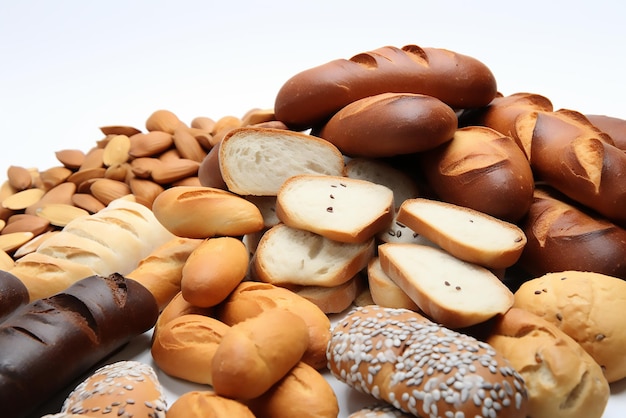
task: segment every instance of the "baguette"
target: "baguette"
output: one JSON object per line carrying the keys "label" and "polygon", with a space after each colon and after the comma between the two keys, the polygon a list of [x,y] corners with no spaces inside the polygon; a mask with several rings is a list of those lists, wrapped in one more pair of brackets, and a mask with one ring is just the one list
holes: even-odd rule
{"label": "baguette", "polygon": [[416,45],[407,45],[401,48],[386,46],[372,51],[358,54],[349,59],[338,59],[304,71],[293,76],[280,88],[275,99],[274,110],[276,119],[285,123],[292,130],[304,130],[324,123],[339,110],[349,104],[363,98],[387,92],[398,92],[424,94],[438,98],[452,108],[468,108],[486,106],[497,94],[496,80],[489,68],[477,59],[451,51],[435,48],[422,48]]}
{"label": "baguette", "polygon": [[20,307],[27,304],[29,301],[29,296],[27,288],[21,280],[14,275],[8,272],[0,270],[0,324],[4,320]]}
{"label": "baguette", "polygon": [[586,117],[592,124],[603,132],[609,135],[613,141],[615,146],[622,150],[626,151],[626,119],[624,119],[612,116],[592,114],[585,114]]}
{"label": "baguette", "polygon": [[399,93],[382,93],[354,101],[338,111],[314,134],[334,144],[345,155],[352,157],[367,157],[376,158],[415,153],[431,149],[451,139],[458,125],[456,113],[447,105],[434,97],[419,94]]}

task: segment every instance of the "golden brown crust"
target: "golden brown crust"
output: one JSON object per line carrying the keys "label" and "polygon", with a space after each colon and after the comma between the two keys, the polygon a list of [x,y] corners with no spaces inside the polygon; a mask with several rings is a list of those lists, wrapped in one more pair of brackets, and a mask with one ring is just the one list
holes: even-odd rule
{"label": "golden brown crust", "polygon": [[246,405],[238,401],[220,396],[209,390],[203,391],[196,390],[185,393],[172,403],[167,413],[167,418],[217,418],[221,417],[244,418],[256,418]]}

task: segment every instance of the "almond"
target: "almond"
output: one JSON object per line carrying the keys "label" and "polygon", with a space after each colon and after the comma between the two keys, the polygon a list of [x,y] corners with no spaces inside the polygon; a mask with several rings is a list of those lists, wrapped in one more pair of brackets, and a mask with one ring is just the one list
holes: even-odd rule
{"label": "almond", "polygon": [[49,190],[54,187],[66,181],[73,172],[65,166],[56,166],[43,171],[40,174],[40,179],[42,183],[42,187],[45,190]]}
{"label": "almond", "polygon": [[212,118],[200,116],[195,118],[191,121],[191,127],[194,128],[200,129],[209,133],[213,132],[214,127],[216,123]]}
{"label": "almond", "polygon": [[52,225],[62,228],[66,226],[71,221],[80,217],[89,216],[89,212],[84,209],[68,204],[56,204],[53,203],[44,205],[38,209],[37,216],[48,221]]}
{"label": "almond", "polygon": [[146,179],[134,178],[129,181],[130,190],[135,197],[138,202],[151,209],[152,203],[154,200],[160,193],[164,191],[164,187],[158,184],[153,181]]}
{"label": "almond", "polygon": [[130,164],[126,162],[109,166],[106,170],[104,177],[109,179],[126,182],[127,179],[133,176]]}
{"label": "almond", "polygon": [[36,215],[37,210],[42,206],[49,203],[56,203],[71,204],[72,195],[76,192],[77,188],[74,183],[66,182],[67,183],[62,183],[49,190],[36,202],[28,206],[25,210],[26,213],[32,215]]}
{"label": "almond", "polygon": [[2,250],[9,253],[15,250],[33,238],[34,234],[31,232],[15,232],[13,233],[0,235],[0,250]]}
{"label": "almond", "polygon": [[98,212],[106,207],[106,206],[92,195],[87,193],[75,193],[72,197],[72,204],[77,207],[81,208],[93,214]]}
{"label": "almond", "polygon": [[104,167],[103,157],[104,153],[104,148],[95,147],[86,153],[85,158],[78,171],[93,169],[102,168]]}
{"label": "almond", "polygon": [[169,149],[173,144],[173,139],[172,134],[160,131],[154,131],[152,132],[135,134],[129,138],[130,144],[129,154],[133,157],[137,158],[144,157],[150,157],[155,156]]}
{"label": "almond", "polygon": [[6,198],[2,202],[2,207],[13,210],[23,210],[39,201],[45,193],[43,189],[32,188],[20,191]]}
{"label": "almond", "polygon": [[159,156],[158,157],[159,160],[163,162],[174,161],[179,159],[182,158],[179,152],[176,148],[172,148],[163,153]]}
{"label": "almond", "polygon": [[0,233],[1,234],[7,234],[17,232],[32,232],[34,236],[40,235],[49,229],[50,223],[47,219],[41,218],[35,215],[25,214],[17,214],[10,217],[6,225]]}
{"label": "almond", "polygon": [[196,176],[190,176],[174,182],[170,185],[173,186],[186,186],[201,187],[202,185],[199,180],[200,179]]}
{"label": "almond", "polygon": [[196,138],[185,125],[181,125],[174,131],[173,138],[173,142],[181,157],[195,161],[200,162],[203,160],[207,153],[202,147]]}
{"label": "almond", "polygon": [[149,131],[161,131],[173,134],[175,130],[179,125],[183,123],[174,113],[168,110],[157,110],[150,115],[146,121],[146,129]]}
{"label": "almond", "polygon": [[241,119],[242,126],[256,125],[256,124],[273,121],[275,120],[275,115],[273,109],[264,109],[254,108],[248,111]]}
{"label": "almond", "polygon": [[192,176],[197,176],[197,174],[200,163],[192,160],[180,158],[180,159],[166,161],[155,167],[152,172],[152,178],[156,183],[164,185],[170,183]]}
{"label": "almond", "polygon": [[8,255],[6,251],[2,250],[0,250],[0,270],[8,271],[8,270],[12,269],[15,263],[14,262],[13,258],[9,255]]}
{"label": "almond", "polygon": [[125,135],[129,137],[136,134],[141,132],[140,130],[131,126],[117,125],[112,125],[108,126],[103,126],[99,128],[101,132],[105,135]]}
{"label": "almond", "polygon": [[128,136],[124,135],[116,135],[110,139],[104,149],[103,160],[104,165],[108,167],[122,164],[128,161],[130,148],[130,140]]}
{"label": "almond", "polygon": [[86,181],[92,179],[99,178],[103,178],[107,170],[103,167],[95,168],[80,170],[73,173],[66,181],[76,184],[77,186]]}
{"label": "almond", "polygon": [[19,191],[27,189],[31,187],[33,183],[33,179],[29,170],[23,167],[11,165],[7,171],[7,176],[9,184],[15,189]]}
{"label": "almond", "polygon": [[93,196],[107,206],[112,201],[132,193],[131,192],[130,187],[126,183],[114,180],[102,178],[95,181],[91,185],[90,190]]}
{"label": "almond", "polygon": [[161,161],[155,158],[145,157],[141,158],[137,158],[132,161],[130,165],[132,173],[139,178],[150,178],[153,170],[159,165],[161,164]]}
{"label": "almond", "polygon": [[242,120],[235,116],[224,116],[217,120],[213,128],[212,134],[215,134],[222,131],[237,128],[242,126]]}
{"label": "almond", "polygon": [[72,149],[68,149],[64,150],[58,151],[55,154],[56,158],[66,167],[72,169],[78,169],[83,163],[85,159],[85,155],[83,151]]}
{"label": "almond", "polygon": [[208,152],[213,148],[212,142],[213,140],[210,131],[206,131],[201,129],[195,128],[188,128],[188,130],[194,137],[198,142],[203,149]]}

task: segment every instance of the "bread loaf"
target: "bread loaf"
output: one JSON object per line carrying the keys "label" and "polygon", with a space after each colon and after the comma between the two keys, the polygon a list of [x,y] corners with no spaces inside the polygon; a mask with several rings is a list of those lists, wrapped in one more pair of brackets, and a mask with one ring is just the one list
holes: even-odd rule
{"label": "bread loaf", "polygon": [[591,271],[626,279],[626,265],[623,260],[626,249],[626,230],[577,204],[549,187],[541,186],[534,191],[534,200],[527,217],[519,224],[528,239],[517,265],[534,277],[540,276],[547,273],[568,270]]}
{"label": "bread loaf", "polygon": [[625,151],[626,151],[626,119],[606,115],[586,114],[586,118],[595,126],[602,131],[610,136],[615,146]]}
{"label": "bread loaf", "polygon": [[167,418],[207,418],[211,417],[248,418],[256,418],[246,405],[238,401],[217,395],[213,390],[193,390],[183,394],[173,402],[167,412]]}
{"label": "bread loaf", "polygon": [[213,388],[218,395],[241,400],[252,399],[262,395],[287,374],[301,359],[309,344],[308,327],[301,317],[284,309],[277,308],[264,311],[255,316],[235,324],[225,332],[212,358],[211,371]]}
{"label": "bread loaf", "polygon": [[292,176],[302,174],[343,175],[344,167],[344,160],[340,151],[329,142],[314,136],[288,130],[250,127],[236,129],[229,132],[221,142],[219,154],[219,163],[222,176],[230,191],[242,195],[275,196],[285,180]]}
{"label": "bread loaf", "polygon": [[419,94],[401,93],[382,93],[354,101],[338,111],[315,134],[335,145],[345,155],[352,157],[372,157],[376,158],[415,153],[431,149],[451,139],[457,127],[457,116],[449,106],[434,97]]}
{"label": "bread loaf", "polygon": [[3,415],[7,418],[25,417],[38,406],[79,377],[132,338],[148,330],[155,324],[158,314],[156,301],[150,292],[133,280],[116,274],[106,277],[92,276],[77,282],[64,291],[45,299],[39,299],[20,308],[0,325],[0,402],[3,406]]}
{"label": "bread loaf", "polygon": [[528,160],[513,139],[487,127],[471,126],[458,129],[451,140],[440,146],[420,154],[419,162],[429,185],[440,200],[470,208],[510,222],[517,222],[525,215],[532,201],[532,194],[535,180]]}
{"label": "bread loaf", "polygon": [[601,417],[607,404],[610,393],[609,386],[598,364],[573,340],[551,323],[523,309],[512,308],[504,315],[498,318],[487,341],[500,354],[509,360],[512,365],[523,377],[528,392],[528,416],[540,418],[586,418]]}
{"label": "bread loaf", "polygon": [[355,309],[334,327],[328,350],[329,369],[333,375],[355,389],[387,402],[405,412],[420,416],[500,416],[526,418],[527,414],[528,400],[523,379],[504,357],[487,344],[471,337],[445,328],[426,319],[416,312],[403,309],[382,308],[374,305]]}
{"label": "bread loaf", "polygon": [[477,59],[451,51],[437,48],[422,48],[416,45],[407,45],[401,48],[387,46],[368,52],[358,54],[349,59],[338,59],[303,71],[290,78],[278,91],[274,105],[276,119],[283,122],[293,130],[302,130],[323,124],[334,114],[347,105],[360,99],[382,93],[392,92],[416,93],[436,97],[453,108],[468,108],[485,106],[496,96],[497,88],[495,79],[489,68]]}
{"label": "bread loaf", "polygon": [[330,337],[330,320],[318,306],[305,298],[290,290],[266,283],[247,281],[241,283],[222,304],[217,307],[216,318],[229,325],[233,325],[258,315],[265,311],[277,308],[287,310],[297,315],[304,320],[308,329],[308,346],[301,360],[319,370],[326,366],[326,346]]}
{"label": "bread loaf", "polygon": [[527,281],[515,292],[514,307],[526,310],[546,320],[577,342],[601,367],[608,382],[613,383],[626,377],[626,359],[623,351],[626,344],[626,331],[624,327],[624,319],[626,315],[626,280],[598,273],[582,271],[563,271],[550,273]]}
{"label": "bread loaf", "polygon": [[506,268],[515,264],[521,255],[527,240],[523,232],[518,226],[482,212],[458,205],[424,198],[408,199],[402,204],[396,220],[461,260],[471,262],[492,269]]}
{"label": "bread loaf", "polygon": [[368,241],[387,227],[393,221],[394,211],[393,191],[385,186],[365,180],[355,179],[339,176],[297,175],[286,180],[277,194],[276,207],[276,215],[284,224],[294,228],[312,232],[338,242],[359,243]]}
{"label": "bread loaf", "polygon": [[382,269],[416,304],[424,314],[436,322],[450,328],[463,328],[478,324],[507,311],[513,304],[513,293],[490,270],[475,264],[463,261],[438,248],[414,244],[387,244],[380,245],[378,252]]}
{"label": "bread loaf", "polygon": [[29,296],[27,288],[20,279],[8,272],[0,270],[0,323],[4,320],[20,307],[28,303],[29,301]]}

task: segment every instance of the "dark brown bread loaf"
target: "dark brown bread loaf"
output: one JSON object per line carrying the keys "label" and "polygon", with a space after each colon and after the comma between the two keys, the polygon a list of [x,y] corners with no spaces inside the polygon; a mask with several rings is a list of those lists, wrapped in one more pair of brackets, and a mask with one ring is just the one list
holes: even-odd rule
{"label": "dark brown bread loaf", "polygon": [[12,313],[21,306],[27,304],[29,301],[29,295],[26,286],[14,275],[8,272],[0,270],[0,322],[4,321]]}
{"label": "dark brown bread loaf", "polygon": [[422,48],[416,45],[407,45],[401,48],[387,46],[368,52],[361,53],[349,59],[338,59],[296,74],[283,85],[276,96],[274,109],[276,119],[283,122],[291,129],[302,130],[323,124],[336,112],[350,103],[366,97],[388,92],[398,92],[424,94],[438,98],[453,108],[468,108],[485,106],[496,96],[497,90],[495,77],[486,65],[474,58],[451,51],[437,48]]}
{"label": "dark brown bread loaf", "polygon": [[606,115],[588,114],[585,115],[590,122],[599,129],[609,135],[617,147],[625,151],[626,151],[626,119]]}
{"label": "dark brown bread loaf", "polygon": [[158,316],[158,306],[152,294],[137,282],[117,274],[106,277],[92,276],[79,281],[64,291],[45,299],[40,299],[20,308],[0,326],[0,402],[3,418],[25,417],[37,407],[74,381],[132,338],[150,329],[155,323]]}

